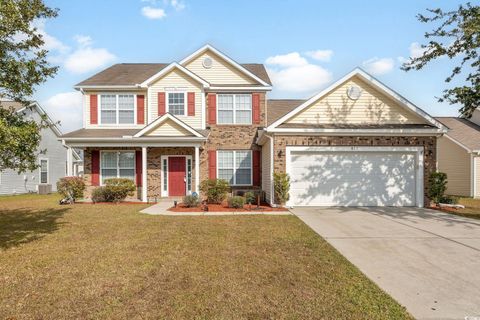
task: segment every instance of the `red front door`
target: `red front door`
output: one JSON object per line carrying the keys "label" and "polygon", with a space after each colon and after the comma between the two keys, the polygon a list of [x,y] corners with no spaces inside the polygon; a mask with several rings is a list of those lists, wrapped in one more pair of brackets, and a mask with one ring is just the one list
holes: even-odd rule
{"label": "red front door", "polygon": [[169,196],[184,196],[186,193],[186,184],[185,180],[186,174],[186,157],[168,157],[168,184]]}

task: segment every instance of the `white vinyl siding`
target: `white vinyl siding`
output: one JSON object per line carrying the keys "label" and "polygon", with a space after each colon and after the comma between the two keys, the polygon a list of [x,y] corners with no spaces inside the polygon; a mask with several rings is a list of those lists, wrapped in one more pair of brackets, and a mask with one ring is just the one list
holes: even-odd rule
{"label": "white vinyl siding", "polygon": [[218,124],[252,124],[252,96],[249,94],[217,94],[217,112]]}
{"label": "white vinyl siding", "polygon": [[239,185],[237,186],[246,185],[252,185],[252,155],[251,151],[247,150],[234,150],[225,151],[227,150],[217,151],[217,178],[225,180],[231,185]]}
{"label": "white vinyl siding", "polygon": [[135,124],[135,95],[131,94],[102,94],[98,96],[98,103],[100,118],[100,124]]}
{"label": "white vinyl siding", "polygon": [[135,176],[135,152],[125,151],[127,152],[105,151],[101,151],[101,160],[100,164],[101,174],[101,183],[104,184],[106,179],[115,178],[126,178],[134,180]]}

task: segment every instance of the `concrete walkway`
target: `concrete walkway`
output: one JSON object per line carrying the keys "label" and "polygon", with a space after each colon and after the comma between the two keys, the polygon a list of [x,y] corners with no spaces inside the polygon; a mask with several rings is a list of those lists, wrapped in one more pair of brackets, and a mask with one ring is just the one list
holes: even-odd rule
{"label": "concrete walkway", "polygon": [[214,216],[225,215],[229,216],[234,215],[288,215],[292,214],[288,211],[254,211],[224,212],[176,212],[168,211],[168,209],[172,207],[174,199],[162,199],[157,203],[139,212],[152,215],[177,216]]}
{"label": "concrete walkway", "polygon": [[426,209],[412,208],[306,208],[298,207],[291,211],[331,244],[365,274],[404,306],[417,319],[467,319],[464,317],[480,317],[480,220],[465,218]]}

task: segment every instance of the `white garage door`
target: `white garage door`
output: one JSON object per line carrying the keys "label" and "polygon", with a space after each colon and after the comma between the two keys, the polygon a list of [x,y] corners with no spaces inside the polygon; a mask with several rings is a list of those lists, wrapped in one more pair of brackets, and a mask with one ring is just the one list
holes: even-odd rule
{"label": "white garage door", "polygon": [[416,166],[418,156],[416,151],[386,151],[373,147],[365,147],[354,151],[343,148],[336,149],[334,148],[323,151],[298,150],[293,147],[288,153],[287,171],[290,175],[291,181],[289,205],[294,206],[409,206],[422,205],[418,198],[419,187]]}

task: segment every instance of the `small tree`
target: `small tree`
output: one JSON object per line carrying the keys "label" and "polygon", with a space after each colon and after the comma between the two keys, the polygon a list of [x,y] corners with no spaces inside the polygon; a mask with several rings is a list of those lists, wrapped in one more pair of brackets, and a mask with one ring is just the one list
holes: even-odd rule
{"label": "small tree", "polygon": [[445,173],[441,172],[433,172],[429,177],[429,186],[428,195],[436,204],[440,203],[441,200],[444,196],[447,186],[447,176]]}
{"label": "small tree", "polygon": [[283,206],[289,199],[290,182],[290,178],[288,174],[284,173],[276,173],[275,171],[274,176],[274,188],[275,198],[278,203]]}
{"label": "small tree", "polygon": [[221,204],[225,199],[230,189],[230,187],[227,181],[222,179],[208,179],[201,182],[200,186],[200,190],[207,198],[207,202],[210,203]]}
{"label": "small tree", "polygon": [[85,189],[85,183],[81,177],[65,177],[60,179],[57,183],[57,190],[62,196],[66,198],[75,200],[83,197],[83,193]]}

